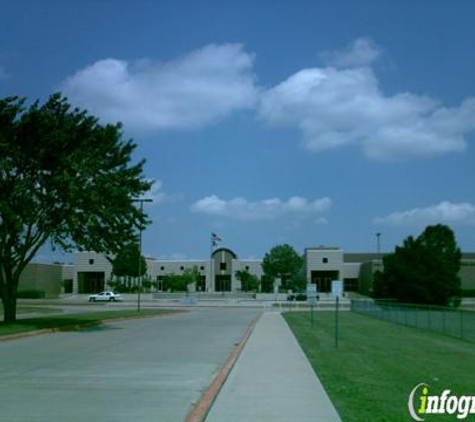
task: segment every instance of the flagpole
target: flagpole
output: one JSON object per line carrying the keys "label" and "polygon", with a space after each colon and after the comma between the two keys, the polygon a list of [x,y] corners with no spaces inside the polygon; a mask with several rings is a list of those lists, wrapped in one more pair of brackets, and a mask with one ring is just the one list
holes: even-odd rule
{"label": "flagpole", "polygon": [[212,264],[213,246],[213,241],[214,240],[210,239],[210,253],[209,272],[209,291],[214,291],[213,287],[212,278]]}
{"label": "flagpole", "polygon": [[213,256],[214,248],[218,246],[218,242],[222,242],[222,239],[214,233],[211,233],[210,260],[210,284],[212,291],[216,291],[215,290],[213,286],[213,282],[212,277],[213,279]]}

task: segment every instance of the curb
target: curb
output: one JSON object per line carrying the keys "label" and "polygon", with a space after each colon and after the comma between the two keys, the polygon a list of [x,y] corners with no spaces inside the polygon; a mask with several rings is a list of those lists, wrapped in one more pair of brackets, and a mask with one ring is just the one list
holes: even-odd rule
{"label": "curb", "polygon": [[31,337],[40,335],[58,333],[56,332],[76,331],[85,328],[104,325],[111,323],[127,320],[169,317],[183,314],[190,311],[184,310],[183,311],[166,313],[158,315],[148,315],[133,317],[126,317],[112,318],[96,321],[85,322],[85,323],[66,326],[31,331],[22,333],[12,334],[8,334],[0,337],[0,343],[12,340]]}
{"label": "curb", "polygon": [[202,395],[191,411],[186,417],[185,422],[202,422],[204,421],[228,376],[235,364],[239,356],[247,342],[262,314],[261,313],[252,321],[235,349],[233,351],[208,388]]}

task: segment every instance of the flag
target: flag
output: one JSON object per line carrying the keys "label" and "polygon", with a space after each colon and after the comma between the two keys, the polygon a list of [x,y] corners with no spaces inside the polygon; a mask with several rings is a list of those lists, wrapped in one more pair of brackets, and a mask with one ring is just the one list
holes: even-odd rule
{"label": "flag", "polygon": [[211,242],[213,247],[219,246],[218,245],[218,243],[222,241],[222,240],[217,234],[213,233],[211,233]]}

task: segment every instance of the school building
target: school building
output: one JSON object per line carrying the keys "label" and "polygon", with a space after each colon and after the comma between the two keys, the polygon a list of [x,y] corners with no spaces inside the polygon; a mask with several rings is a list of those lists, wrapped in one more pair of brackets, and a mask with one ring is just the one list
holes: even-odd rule
{"label": "school building", "polygon": [[[241,284],[236,275],[236,271],[243,270],[255,275],[260,279],[263,275],[261,264],[262,260],[253,260],[239,259],[235,252],[227,248],[218,248],[212,254],[211,259],[173,260],[147,259],[147,275],[145,279],[154,282],[158,291],[166,291],[163,281],[164,276],[172,274],[180,274],[189,269],[195,269],[199,274],[199,279],[194,287],[194,291],[211,292],[241,292]],[[342,280],[344,284],[344,291],[357,291],[364,294],[370,294],[374,273],[378,270],[382,270],[382,255],[374,253],[348,253],[337,247],[318,246],[306,248],[304,255],[307,282],[316,284],[319,292],[323,293],[331,291],[331,280]],[[75,254],[72,287],[72,293],[93,293],[108,289],[107,282],[113,279],[112,270],[112,265],[105,255],[92,252],[81,252]],[[462,282],[462,290],[475,290],[475,253],[464,253],[462,258],[460,274]]]}

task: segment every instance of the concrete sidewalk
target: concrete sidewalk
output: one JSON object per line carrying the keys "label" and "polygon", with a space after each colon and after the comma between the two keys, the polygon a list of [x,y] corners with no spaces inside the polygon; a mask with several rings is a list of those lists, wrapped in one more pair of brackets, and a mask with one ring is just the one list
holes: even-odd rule
{"label": "concrete sidewalk", "polygon": [[206,418],[206,422],[263,421],[329,421],[340,421],[339,417],[315,373],[284,319],[279,313],[269,312],[262,315],[253,332]]}

